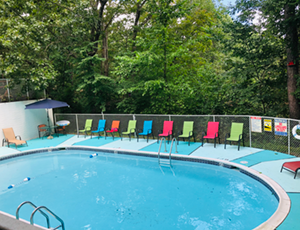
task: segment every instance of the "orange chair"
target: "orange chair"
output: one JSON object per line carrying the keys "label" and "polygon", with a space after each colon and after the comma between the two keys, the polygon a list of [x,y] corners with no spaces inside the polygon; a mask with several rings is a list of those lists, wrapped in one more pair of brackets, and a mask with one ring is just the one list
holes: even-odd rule
{"label": "orange chair", "polygon": [[[38,125],[37,129],[38,128],[39,139],[40,137],[41,139],[41,133],[45,133],[44,137],[46,134],[47,136],[48,130],[46,127],[48,127],[44,124],[40,124],[42,125]],[[43,139],[43,136],[42,137]]]}
{"label": "orange chair", "polygon": [[105,133],[105,140],[106,138],[107,133],[111,133],[111,134],[114,140],[114,133],[117,132],[118,132],[121,137],[119,130],[119,126],[120,122],[121,121],[115,120],[113,121],[112,122],[111,128],[110,130],[106,130]]}
{"label": "orange chair", "polygon": [[[16,147],[16,149],[18,145],[21,145],[26,144],[28,146],[26,141],[23,140],[22,141],[20,136],[15,136],[14,132],[12,128],[6,128],[1,130],[3,130],[3,133],[5,137],[3,140],[2,145],[3,147],[5,142],[6,142],[8,146],[8,148],[10,144],[14,144]],[[16,138],[19,137],[19,139]]]}

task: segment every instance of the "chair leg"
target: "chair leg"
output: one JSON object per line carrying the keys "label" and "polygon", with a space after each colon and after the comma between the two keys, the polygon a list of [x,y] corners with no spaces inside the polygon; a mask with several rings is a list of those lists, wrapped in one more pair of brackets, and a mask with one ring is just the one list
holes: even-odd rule
{"label": "chair leg", "polygon": [[188,138],[188,146],[190,146],[190,135]]}
{"label": "chair leg", "polygon": [[139,137],[138,132],[136,136],[137,136],[137,142],[139,142]]}
{"label": "chair leg", "polygon": [[131,134],[129,134],[129,141],[131,141]]}
{"label": "chair leg", "polygon": [[216,148],[216,138],[214,138],[214,148]]}
{"label": "chair leg", "polygon": [[240,149],[240,139],[238,142],[238,152]]}
{"label": "chair leg", "polygon": [[226,139],[225,137],[224,145],[224,149],[226,149]]}

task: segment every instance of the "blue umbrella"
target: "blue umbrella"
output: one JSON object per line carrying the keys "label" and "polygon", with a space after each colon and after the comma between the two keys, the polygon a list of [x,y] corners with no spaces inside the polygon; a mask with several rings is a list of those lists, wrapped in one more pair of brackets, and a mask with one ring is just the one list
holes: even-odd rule
{"label": "blue umbrella", "polygon": [[[45,99],[43,100],[26,105],[25,109],[50,109],[64,107],[71,107],[65,102],[63,102],[49,99]],[[48,126],[50,126],[48,111],[47,112]]]}

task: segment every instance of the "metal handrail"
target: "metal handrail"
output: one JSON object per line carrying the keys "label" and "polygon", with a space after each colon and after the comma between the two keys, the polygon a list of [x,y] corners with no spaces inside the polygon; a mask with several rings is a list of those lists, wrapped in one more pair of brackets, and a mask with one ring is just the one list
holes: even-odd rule
{"label": "metal handrail", "polygon": [[60,227],[63,229],[61,230],[65,230],[64,225],[64,224],[63,220],[59,217],[46,207],[44,206],[40,206],[36,208],[35,209],[32,213],[30,219],[30,224],[34,225],[32,224],[34,224],[33,220],[34,214],[38,211],[40,211],[40,209],[44,209],[55,218],[62,224],[53,229],[54,230],[59,228]]}
{"label": "metal handrail", "polygon": [[[26,204],[30,204],[32,207],[36,209],[38,207],[36,206],[31,202],[29,201],[24,201],[26,202],[21,203],[18,207],[16,211],[16,219],[19,220],[19,211],[22,206]],[[46,218],[47,222],[47,228],[50,228],[50,223],[49,218],[47,214],[40,210],[37,210]]]}
{"label": "metal handrail", "polygon": [[162,142],[164,139],[165,148],[165,152],[167,152],[166,147],[166,141],[164,137],[162,137],[160,143],[158,153],[158,163],[160,166],[160,154]]}

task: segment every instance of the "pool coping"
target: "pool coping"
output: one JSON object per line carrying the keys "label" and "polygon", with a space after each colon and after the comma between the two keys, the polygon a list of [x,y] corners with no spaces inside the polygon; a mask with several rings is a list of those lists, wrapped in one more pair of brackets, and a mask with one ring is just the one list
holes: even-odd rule
{"label": "pool coping", "polygon": [[[176,154],[177,155],[171,154],[171,160],[179,160],[202,163],[211,164],[222,167],[238,170],[243,173],[257,180],[266,186],[275,195],[278,200],[278,208],[268,220],[258,226],[253,230],[273,230],[277,228],[285,219],[289,213],[291,206],[291,201],[289,197],[283,188],[276,182],[267,176],[249,167],[232,162],[227,161],[219,159],[195,156]],[[114,154],[124,154],[128,155],[153,157],[157,158],[158,154],[157,152],[136,151],[132,150],[111,148],[92,147],[86,146],[68,146],[66,147],[55,147],[43,148],[34,150],[30,150],[22,152],[14,153],[0,157],[0,161],[17,157],[39,153],[66,150],[82,150],[102,152],[106,152]],[[169,154],[164,153],[160,153],[160,158],[169,158]],[[0,215],[4,213],[0,211]]]}

